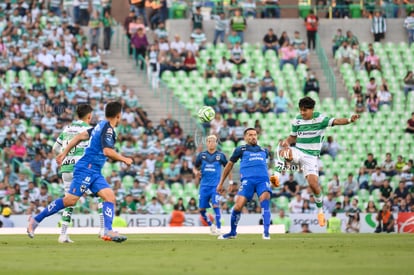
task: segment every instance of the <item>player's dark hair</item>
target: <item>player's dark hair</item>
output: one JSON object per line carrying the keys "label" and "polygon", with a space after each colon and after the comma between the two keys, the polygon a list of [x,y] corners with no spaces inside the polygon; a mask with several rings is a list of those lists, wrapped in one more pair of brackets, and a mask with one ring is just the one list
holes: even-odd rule
{"label": "player's dark hair", "polygon": [[105,110],[105,116],[108,118],[113,118],[120,114],[122,110],[122,106],[120,102],[119,102],[113,101],[115,102],[110,102],[106,105]]}
{"label": "player's dark hair", "polygon": [[79,119],[81,119],[85,117],[89,114],[92,113],[93,109],[90,104],[79,104],[76,109],[76,113]]}
{"label": "player's dark hair", "polygon": [[248,131],[252,130],[256,131],[256,129],[251,127],[247,128],[244,130],[243,136],[244,135],[245,136]]}
{"label": "player's dark hair", "polygon": [[305,109],[314,109],[316,102],[310,97],[305,97],[301,99],[300,98],[299,105],[298,103],[300,109],[304,108]]}

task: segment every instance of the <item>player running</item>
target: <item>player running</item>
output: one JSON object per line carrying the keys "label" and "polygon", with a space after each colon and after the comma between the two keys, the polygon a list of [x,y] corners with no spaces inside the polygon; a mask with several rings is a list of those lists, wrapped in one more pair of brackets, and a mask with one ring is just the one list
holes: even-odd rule
{"label": "player running", "polygon": [[[349,118],[331,118],[314,111],[315,101],[309,97],[304,97],[298,102],[300,113],[292,122],[292,131],[289,137],[281,143],[282,149],[279,153],[279,156],[288,162],[292,161],[299,164],[300,168],[303,169],[304,175],[313,192],[318,210],[318,221],[320,226],[325,226],[325,217],[323,211],[323,199],[321,189],[318,183],[318,177],[319,173],[318,160],[324,136],[325,129],[330,126],[351,124],[360,117],[356,113]],[[289,146],[296,143],[294,148]]]}
{"label": "player running", "polygon": [[115,196],[113,191],[101,173],[102,168],[108,157],[115,161],[120,161],[128,165],[132,165],[132,159],[123,156],[117,153],[114,148],[116,140],[116,135],[114,130],[121,118],[122,105],[118,102],[109,102],[105,108],[105,114],[106,120],[101,121],[93,128],[81,133],[74,137],[66,147],[62,153],[58,155],[56,159],[60,166],[68,153],[81,141],[89,139],[89,146],[85,149],[85,153],[81,159],[75,164],[73,179],[68,193],[65,194],[64,198],[59,198],[51,203],[40,213],[34,217],[30,217],[27,232],[29,237],[33,239],[35,229],[43,219],[56,213],[62,209],[67,207],[74,206],[87,189],[90,189],[92,193],[96,194],[104,200],[103,204],[104,222],[105,231],[103,239],[118,242],[122,242],[128,239],[124,236],[120,235],[112,230],[112,223],[114,216],[115,200]]}
{"label": "player running", "polygon": [[[220,195],[216,192],[216,188],[220,180],[221,172],[221,166],[226,166],[227,162],[226,156],[222,152],[216,151],[217,143],[217,136],[211,135],[206,138],[207,147],[207,151],[199,153],[196,159],[194,172],[197,177],[201,175],[199,194],[199,204],[200,214],[203,220],[210,226],[210,230],[212,234],[220,234],[221,224],[221,217],[219,201]],[[210,200],[213,207],[215,214],[216,225],[209,220],[206,214],[206,208],[210,208]]]}
{"label": "player running", "polygon": [[[79,119],[65,127],[57,139],[53,147],[53,150],[57,155],[62,152],[64,148],[74,136],[91,128],[90,124],[93,108],[88,104],[81,104],[77,106],[76,112]],[[83,140],[75,148],[70,151],[64,160],[60,168],[60,172],[62,173],[62,177],[65,193],[67,193],[73,178],[73,174],[74,166],[84,154],[85,149],[89,144],[89,140]],[[67,228],[71,221],[71,216],[73,211],[73,207],[68,207],[64,209],[61,220],[61,233],[58,239],[58,242],[63,243],[73,243],[68,234],[67,233]],[[99,203],[98,211],[100,216],[100,227],[103,235],[103,224],[102,203]]]}
{"label": "player running", "polygon": [[[218,239],[234,239],[237,235],[236,229],[241,215],[241,211],[247,201],[251,200],[255,192],[259,198],[262,211],[264,230],[262,238],[267,240],[270,239],[269,229],[271,216],[270,209],[270,200],[271,190],[267,166],[267,158],[269,157],[269,153],[267,149],[262,147],[257,144],[257,131],[253,128],[248,128],[244,130],[244,138],[246,145],[238,146],[234,151],[229,161],[225,167],[218,186],[217,187],[217,192],[220,193],[224,192],[223,185],[225,180],[230,173],[234,165],[239,159],[241,160],[240,169],[241,183],[231,215],[231,222],[230,220],[231,230],[229,233],[219,236]],[[232,184],[229,187],[234,188]]]}

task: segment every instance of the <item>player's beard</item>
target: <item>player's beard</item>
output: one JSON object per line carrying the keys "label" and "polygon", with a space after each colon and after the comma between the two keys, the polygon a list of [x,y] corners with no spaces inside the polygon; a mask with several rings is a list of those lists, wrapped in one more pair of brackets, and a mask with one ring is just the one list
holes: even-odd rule
{"label": "player's beard", "polygon": [[257,140],[252,140],[248,143],[253,146],[257,145]]}

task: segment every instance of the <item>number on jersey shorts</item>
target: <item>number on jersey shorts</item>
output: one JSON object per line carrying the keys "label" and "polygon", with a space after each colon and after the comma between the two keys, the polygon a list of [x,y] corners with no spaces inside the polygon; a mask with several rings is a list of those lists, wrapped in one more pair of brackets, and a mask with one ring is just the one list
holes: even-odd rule
{"label": "number on jersey shorts", "polygon": [[305,177],[310,174],[318,176],[319,175],[318,158],[318,157],[307,154],[298,149],[294,147],[289,149],[292,151],[293,161],[294,162],[299,164],[299,169],[302,169]]}

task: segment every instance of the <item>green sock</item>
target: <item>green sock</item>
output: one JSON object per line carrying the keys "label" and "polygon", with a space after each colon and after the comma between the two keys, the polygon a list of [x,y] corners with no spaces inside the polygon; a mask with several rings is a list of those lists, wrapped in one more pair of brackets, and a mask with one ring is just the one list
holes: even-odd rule
{"label": "green sock", "polygon": [[315,198],[315,202],[318,209],[321,209],[323,206],[323,199],[322,192],[318,194],[314,194]]}
{"label": "green sock", "polygon": [[62,214],[62,219],[61,217],[62,224],[61,233],[62,235],[66,235],[67,228],[71,221],[71,216],[73,212],[73,207],[69,207],[65,208]]}

